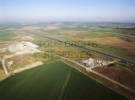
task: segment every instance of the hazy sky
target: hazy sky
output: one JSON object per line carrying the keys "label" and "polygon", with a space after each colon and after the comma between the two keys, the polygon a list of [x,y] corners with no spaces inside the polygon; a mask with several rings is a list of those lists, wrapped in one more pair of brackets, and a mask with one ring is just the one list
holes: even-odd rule
{"label": "hazy sky", "polygon": [[104,21],[108,21],[131,22],[135,22],[135,0],[0,0],[0,22],[9,21],[58,21],[56,20],[61,21],[65,20],[68,21],[100,21],[100,22]]}

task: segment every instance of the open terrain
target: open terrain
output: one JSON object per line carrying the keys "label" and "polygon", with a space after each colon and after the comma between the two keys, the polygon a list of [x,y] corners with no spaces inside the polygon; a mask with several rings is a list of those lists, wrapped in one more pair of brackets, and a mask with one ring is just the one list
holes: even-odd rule
{"label": "open terrain", "polygon": [[84,75],[62,62],[58,61],[59,62],[56,62],[40,66],[39,67],[28,70],[14,75],[1,82],[0,83],[0,99],[5,100],[13,99],[18,100],[30,99],[33,100],[44,100],[42,99],[49,100],[91,100],[89,99],[95,100],[99,100],[103,99],[108,100],[112,100],[116,99],[123,100],[127,100],[126,98],[120,95],[105,87],[93,80]]}
{"label": "open terrain", "polygon": [[[105,99],[110,100],[114,100],[115,98],[119,98],[119,100],[125,100],[126,98],[116,93],[119,91],[113,91],[109,89],[112,86],[105,87],[104,83],[102,85],[97,82],[101,78],[97,76],[97,81],[91,79],[62,62],[58,62],[50,64],[46,64],[59,60],[59,57],[53,57],[56,55],[75,61],[79,62],[81,65],[83,60],[87,60],[90,58],[100,61],[98,62],[106,61],[115,62],[111,67],[101,65],[103,66],[94,67],[92,70],[100,74],[104,75],[108,79],[119,83],[135,90],[134,84],[135,74],[135,66],[122,60],[114,59],[108,57],[108,56],[94,52],[82,49],[77,47],[79,45],[84,48],[88,48],[99,51],[126,59],[134,62],[135,58],[135,30],[131,27],[135,25],[125,24],[129,27],[126,27],[120,24],[109,24],[105,25],[103,24],[81,23],[44,23],[46,24],[25,25],[5,26],[0,26],[0,80],[2,80],[0,83],[0,99],[2,98],[3,100],[16,99],[20,100],[29,99],[35,100],[44,98],[47,100],[90,100],[88,99],[96,100]],[[3,68],[3,58],[5,61],[5,65],[10,73],[9,77],[4,73]],[[51,37],[59,40],[64,42],[59,42],[55,40],[47,38],[45,37]],[[39,66],[33,66],[37,62],[45,65]],[[13,75],[15,70],[19,73]],[[35,48],[37,49],[33,49],[33,45],[38,47]],[[39,51],[41,52],[32,52],[33,50]],[[36,68],[31,69],[30,70],[31,66]],[[73,46],[75,43],[77,46]],[[32,46],[27,45],[31,44]]]}

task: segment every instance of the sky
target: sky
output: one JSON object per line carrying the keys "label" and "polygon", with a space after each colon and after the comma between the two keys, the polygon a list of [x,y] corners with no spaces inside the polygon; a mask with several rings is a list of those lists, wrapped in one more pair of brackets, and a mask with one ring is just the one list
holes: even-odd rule
{"label": "sky", "polygon": [[24,22],[30,22],[54,21],[81,21],[100,22],[135,22],[135,0],[0,0],[0,22],[11,22],[17,21]]}

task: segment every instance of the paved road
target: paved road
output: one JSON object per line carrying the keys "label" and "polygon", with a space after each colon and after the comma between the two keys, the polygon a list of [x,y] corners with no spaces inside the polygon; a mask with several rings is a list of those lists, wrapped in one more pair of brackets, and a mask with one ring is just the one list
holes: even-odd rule
{"label": "paved road", "polygon": [[113,55],[100,51],[93,48],[88,48],[80,45],[74,44],[76,43],[67,42],[54,38],[46,36],[41,36],[52,40],[59,42],[67,44],[78,48],[83,49],[83,50],[88,52],[91,51],[97,53],[97,54],[101,54],[107,57],[109,57],[113,59],[117,60],[121,63],[125,64],[129,65],[127,64],[134,66],[135,65],[135,61],[129,60],[125,58],[120,57],[115,55]]}

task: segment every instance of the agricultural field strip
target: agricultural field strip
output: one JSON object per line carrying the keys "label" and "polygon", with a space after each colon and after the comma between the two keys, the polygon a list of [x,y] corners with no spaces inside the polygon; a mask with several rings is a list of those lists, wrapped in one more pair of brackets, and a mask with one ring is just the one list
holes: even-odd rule
{"label": "agricultural field strip", "polygon": [[[95,71],[91,69],[89,69],[89,73],[90,72],[99,76],[109,81],[110,81],[115,84],[128,90],[134,93],[135,93],[135,90],[132,89],[127,87],[127,86],[124,85],[114,80],[113,80],[106,76]],[[76,64],[84,68],[85,68],[87,67],[75,61],[65,58],[62,57],[62,59],[64,59]],[[66,64],[68,64],[67,62]],[[72,67],[73,67],[73,66],[72,65]]]}
{"label": "agricultural field strip", "polygon": [[[39,100],[37,99],[53,100],[58,99],[61,93],[63,85],[67,82],[64,82],[69,79],[67,78],[71,69],[71,76],[68,84],[65,89],[63,96],[61,100],[66,100],[66,98],[78,100],[86,100],[83,98],[87,97],[85,98],[88,100],[92,97],[91,96],[94,98],[97,98],[99,94],[99,97],[102,97],[99,93],[103,94],[103,99],[105,98],[109,98],[108,99],[114,96],[115,96],[116,93],[112,91],[112,93],[110,90],[100,84],[98,84],[93,80],[89,79],[88,77],[83,75],[79,72],[78,71],[71,68],[68,68],[69,66],[64,63],[59,62],[57,63],[56,61],[56,63],[44,65],[40,68],[35,68],[32,70],[27,71],[21,74],[19,74],[14,77],[10,80],[4,83],[13,83],[11,85],[9,84],[8,88],[1,88],[2,95],[4,90],[4,95],[0,96],[2,97],[2,100],[17,99],[21,100],[25,98],[27,100]],[[87,94],[83,91],[86,91],[88,96],[88,97],[84,94]],[[58,69],[56,72],[56,74],[54,68]],[[82,81],[79,79],[84,79],[84,81]],[[37,84],[41,82],[41,84],[37,85]],[[100,88],[96,88],[97,85]],[[103,92],[101,91],[104,90],[105,88],[105,91]],[[111,93],[108,94],[109,90]],[[75,99],[78,97],[80,97],[81,98]],[[63,75],[63,72],[66,73]],[[48,77],[48,76],[52,76],[53,77]],[[83,83],[84,82],[84,86],[82,85]],[[70,88],[69,92],[67,89],[69,89]],[[120,99],[120,100],[124,100],[123,99]],[[51,74],[48,73],[52,72],[51,73]],[[39,75],[36,75],[37,73]],[[7,84],[6,85],[3,86],[7,86]],[[42,96],[42,98],[39,97]],[[128,99],[124,99],[125,100],[127,100]],[[47,78],[42,78],[45,77]],[[12,91],[9,90],[11,89]],[[60,72],[61,74],[59,74]],[[58,73],[58,77],[57,75]],[[76,79],[77,77],[77,81]],[[58,85],[57,83],[58,81]],[[91,83],[92,81],[92,85]],[[21,88],[21,92],[20,90]],[[73,93],[72,91],[73,89]],[[119,95],[118,93],[117,95]],[[81,95],[81,97],[79,96]],[[36,74],[35,73],[36,71]],[[46,74],[47,73],[49,74]],[[54,80],[56,81],[53,81]],[[34,83],[36,84],[33,84]],[[16,88],[13,88],[14,87]],[[47,89],[44,89],[45,88]],[[90,90],[87,90],[88,89]],[[107,92],[106,90],[107,89]],[[10,92],[7,92],[8,91]],[[109,95],[111,96],[108,96]],[[117,99],[117,96],[116,97]]]}
{"label": "agricultural field strip", "polygon": [[[119,86],[135,94],[135,90],[132,89],[114,80],[113,80],[106,76],[95,71],[91,69],[90,68],[89,72],[94,74],[100,77],[109,81],[114,84]],[[86,66],[83,65],[75,61],[69,59],[61,56],[59,55],[54,54],[53,56],[56,56],[62,59],[62,61],[63,61],[67,64],[71,66],[82,73],[85,74],[85,73],[80,70],[78,69],[80,68],[75,67],[72,65],[71,65],[64,60],[66,60],[79,66],[81,66],[81,67],[86,69]],[[51,53],[45,52],[47,54],[51,55]],[[91,78],[90,75],[89,77]],[[95,80],[94,77],[93,79]],[[102,84],[101,81],[100,83]],[[96,79],[96,81],[97,81],[97,80]],[[112,88],[111,87],[111,89],[112,89]]]}
{"label": "agricultural field strip", "polygon": [[[92,73],[97,75],[108,80],[108,81],[112,81],[111,82],[120,86],[131,91],[135,93],[135,91],[117,82],[103,75],[92,70],[89,71],[92,72]],[[28,65],[24,68],[18,69],[15,71],[13,72],[16,73],[17,73],[28,69],[33,68],[37,66],[38,66],[39,63],[39,65],[44,63],[39,62],[36,62],[35,64]],[[85,68],[86,67],[80,64],[75,61],[73,61],[67,58],[62,57],[58,55],[55,55],[63,59],[67,60],[80,66]],[[9,55],[11,56],[6,57],[6,58],[10,57],[9,58],[13,56],[14,55]],[[68,64],[67,62],[66,64]],[[72,67],[74,67],[73,65]]]}
{"label": "agricultural field strip", "polygon": [[3,57],[4,59],[5,60],[19,55],[28,54],[25,52],[21,52],[19,53],[7,55]]}
{"label": "agricultural field strip", "polygon": [[[89,77],[103,85],[105,86],[107,86],[103,84],[102,81],[94,79],[95,78],[88,75],[84,72],[79,69],[79,68],[74,66],[74,65],[68,63],[65,61],[68,61],[83,68],[86,69],[86,67],[85,66],[80,64],[75,61],[69,59],[61,56],[59,55],[54,54],[54,56],[60,57],[62,61],[66,63],[68,65],[69,65],[80,72]],[[88,71],[90,72],[88,73],[91,73],[100,77],[108,81],[113,84],[125,89],[125,90],[129,91],[134,94],[135,94],[135,91],[133,89],[129,88],[122,84],[114,80],[113,80],[106,76],[94,71],[92,69]],[[127,95],[128,98],[133,98],[133,96],[128,95],[130,94],[125,93],[121,92],[123,93],[119,92],[118,93],[125,95]],[[115,91],[117,91],[117,89],[115,89],[112,87],[110,88],[111,87],[107,87],[109,88]]]}
{"label": "agricultural field strip", "polygon": [[21,53],[12,54],[4,56],[3,59],[0,59],[3,63],[3,68],[5,72],[5,73],[8,77],[9,73],[6,68],[4,63],[5,63],[6,60],[13,57],[20,55],[27,54],[27,52],[19,52]]}
{"label": "agricultural field strip", "polygon": [[70,70],[63,85],[62,88],[60,95],[58,99],[58,100],[62,100],[62,98],[64,94],[65,89],[68,84],[69,80],[71,76],[72,71]]}
{"label": "agricultural field strip", "polygon": [[[87,73],[76,67],[75,66],[76,65],[78,65],[74,63],[74,66],[73,63],[72,64],[68,64],[70,63],[66,61],[63,61],[68,65],[69,65],[80,72],[94,80],[106,87],[107,87],[112,90],[116,92],[129,98],[132,100],[132,99],[135,100],[132,98],[135,98],[134,96],[135,92],[134,94],[132,91],[127,90],[128,86],[125,90],[126,85],[125,87],[124,85],[124,89],[125,89],[123,92],[123,87],[121,87],[121,84],[120,84],[117,82],[113,80],[110,79],[108,80],[103,77],[99,76],[99,75],[94,73],[90,71],[88,72],[91,73],[97,76],[98,77],[103,79],[104,81],[104,79],[108,81],[107,84],[103,84],[105,83],[101,81],[103,80],[99,80],[94,78],[96,76],[91,76]],[[110,85],[117,85],[119,86],[115,86],[118,88],[116,88],[113,86]],[[108,83],[109,81],[109,85],[108,87]],[[115,84],[117,83],[118,83],[119,84]],[[79,64],[78,66],[80,66]],[[119,90],[120,88],[120,92]]]}
{"label": "agricultural field strip", "polygon": [[30,69],[37,67],[44,64],[43,63],[43,62],[38,61],[36,62],[35,62],[31,64],[26,65],[25,67],[14,70],[12,73],[17,73]]}
{"label": "agricultural field strip", "polygon": [[95,52],[99,54],[102,54],[108,57],[115,59],[117,59],[124,62],[125,64],[128,63],[132,65],[135,65],[135,61],[129,60],[125,58],[120,57],[115,55],[113,55],[100,51],[96,50],[92,48],[87,48],[83,46],[75,44],[76,43],[71,43],[67,42],[54,38],[46,36],[43,37],[56,41],[57,41],[61,43],[64,43],[72,46],[75,47],[79,48],[86,51],[91,51]]}
{"label": "agricultural field strip", "polygon": [[[113,82],[113,83],[118,85],[134,93],[135,93],[135,91],[134,90],[127,87],[122,84],[111,79],[106,76],[103,75],[99,73],[92,70],[88,70],[91,72],[97,75],[110,81]],[[39,65],[42,65],[44,63],[40,62],[35,62],[35,63],[27,65],[26,67],[18,69],[17,69],[12,73],[17,73],[25,70],[33,68]],[[58,55],[55,55],[61,58],[69,61],[76,64],[85,68],[85,66],[80,64],[75,61],[69,59]],[[11,56],[6,56],[6,60],[7,59],[11,57],[15,56],[17,55],[9,55]],[[50,53],[45,52],[48,54]]]}

